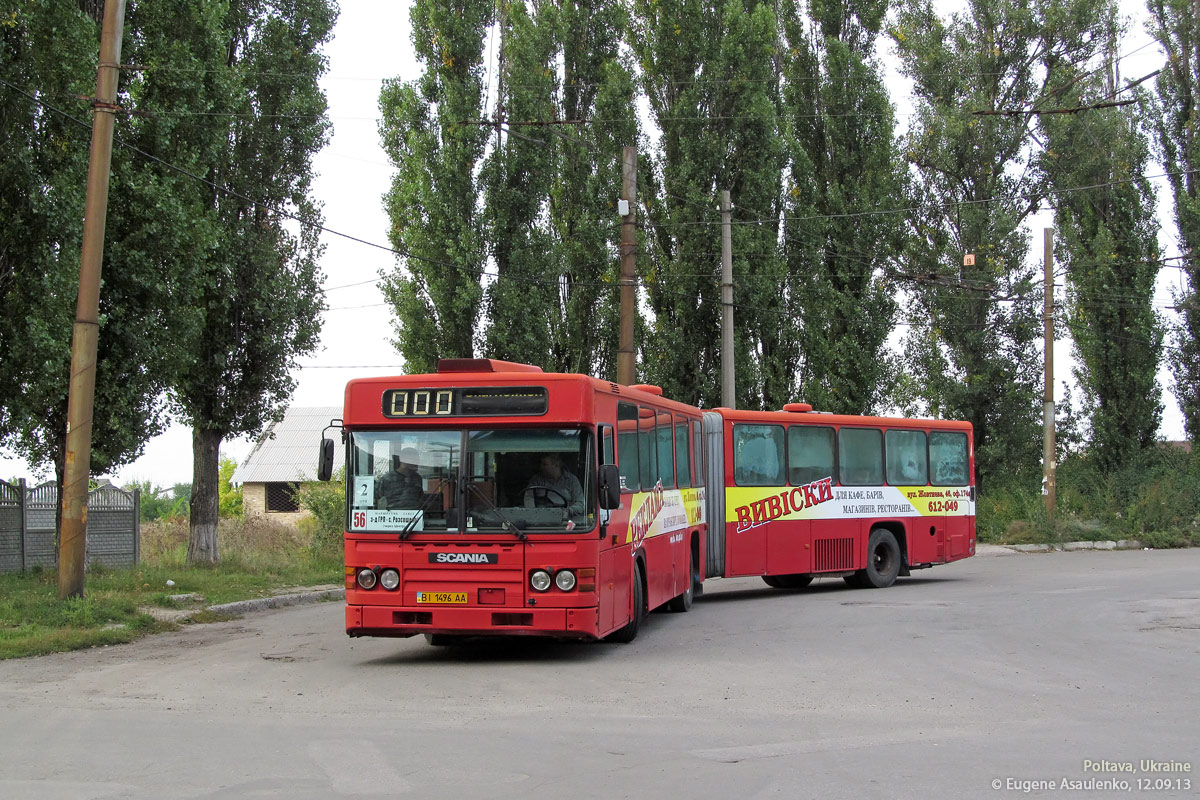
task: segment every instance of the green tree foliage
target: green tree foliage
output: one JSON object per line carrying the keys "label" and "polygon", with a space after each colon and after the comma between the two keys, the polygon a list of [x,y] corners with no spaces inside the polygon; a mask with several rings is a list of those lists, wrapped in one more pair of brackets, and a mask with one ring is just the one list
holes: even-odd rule
{"label": "green tree foliage", "polygon": [[[52,463],[61,483],[64,464],[71,339],[78,284],[83,200],[88,165],[90,109],[79,97],[94,95],[99,26],[74,3],[52,2],[0,3],[0,76],[2,151],[0,170],[0,298],[8,309],[21,309],[0,319],[0,359],[6,376],[0,391],[0,438],[34,464]],[[156,205],[162,186],[152,188],[135,154],[118,146],[113,154],[108,237],[101,289],[95,401],[92,420],[91,472],[104,472],[135,459],[147,439],[163,428],[164,393],[180,355],[171,333],[183,328],[185,313],[172,320],[173,288],[181,270],[174,251],[173,206],[169,198]],[[127,30],[125,56],[136,60],[147,47],[162,44],[153,31]],[[140,103],[139,81],[124,79],[118,100],[127,108]],[[139,120],[120,119],[117,136],[137,135]]]}
{"label": "green tree foliage", "polygon": [[[337,9],[330,0],[258,0],[217,7],[221,49],[206,51],[208,69],[220,72],[227,82],[221,125],[213,129],[215,152],[207,177],[222,189],[210,188],[202,206],[193,209],[210,220],[213,239],[206,252],[191,254],[197,289],[195,330],[187,342],[189,359],[173,390],[181,415],[193,425],[194,470],[188,563],[217,562],[217,522],[220,506],[218,446],[229,435],[254,435],[280,414],[295,382],[290,376],[298,358],[316,349],[323,299],[317,262],[320,213],[311,197],[311,158],[327,141],[326,99],[317,82],[328,66],[321,48],[331,35]],[[189,26],[176,35],[208,37],[208,28]],[[298,227],[290,216],[305,220]]]}
{"label": "green tree foliage", "polygon": [[[1111,471],[1137,461],[1138,454],[1153,445],[1161,418],[1160,392],[1156,377],[1162,354],[1163,329],[1153,308],[1154,285],[1159,270],[1154,190],[1145,177],[1149,146],[1134,113],[1126,108],[1097,108],[1076,114],[1043,116],[1046,146],[1042,165],[1054,185],[1065,188],[1085,186],[1100,187],[1086,191],[1068,191],[1055,195],[1059,263],[1066,269],[1068,292],[1067,323],[1071,333],[1078,364],[1075,373],[1092,424],[1089,456],[1101,470]],[[1056,103],[1069,107],[1103,102],[1115,96],[1120,87],[1116,73],[1116,6],[1112,3],[1103,9],[1102,23],[1108,25],[1105,68],[1098,73],[1071,62],[1047,64]]]}
{"label": "green tree foliage", "polygon": [[1182,267],[1185,284],[1177,293],[1175,299],[1182,320],[1174,329],[1176,347],[1171,358],[1177,400],[1182,408],[1186,432],[1193,441],[1200,437],[1200,143],[1194,133],[1200,122],[1200,59],[1196,53],[1200,35],[1200,9],[1187,0],[1148,0],[1152,33],[1166,53],[1167,61],[1157,80],[1157,97],[1152,117],[1160,156],[1170,180],[1180,247],[1185,256]]}
{"label": "green tree foliage", "polygon": [[886,0],[862,0],[805,4],[806,16],[797,3],[787,0],[781,10],[785,48],[785,112],[790,152],[784,232],[790,294],[799,321],[800,363],[782,360],[780,372],[787,377],[799,367],[801,396],[817,408],[840,413],[871,413],[891,394],[894,370],[885,348],[896,314],[895,288],[885,275],[894,266],[901,242],[901,221],[893,214],[872,212],[903,207],[903,168],[894,135],[894,116],[879,64],[873,58],[887,4]]}
{"label": "green tree foliage", "polygon": [[602,374],[612,373],[617,331],[616,262],[611,255],[619,234],[614,202],[620,191],[619,157],[623,145],[636,141],[632,78],[618,57],[624,13],[619,3],[538,3],[532,17],[521,2],[503,5],[498,22],[501,34],[497,122],[492,148],[482,170],[485,230],[497,276],[486,289],[485,305],[489,323],[480,349],[489,356],[538,364],[551,369]]}
{"label": "green tree foliage", "polygon": [[545,215],[554,169],[554,148],[548,136],[536,127],[521,126],[520,122],[556,119],[554,57],[558,10],[550,3],[539,3],[533,17],[519,0],[499,6],[499,106],[497,122],[513,121],[513,128],[496,125],[493,146],[482,168],[480,181],[484,189],[483,233],[495,271],[495,279],[486,288],[484,304],[490,323],[483,335],[482,352],[491,357],[549,366],[552,330],[558,325],[551,233]]}
{"label": "green tree foliage", "polygon": [[549,218],[552,229],[558,325],[552,327],[550,365],[555,369],[615,378],[615,361],[618,342],[618,261],[613,257],[621,234],[615,200],[620,196],[622,147],[638,142],[634,80],[619,51],[626,24],[626,10],[620,2],[573,1],[561,3],[558,19],[558,42],[563,71],[557,102],[562,120],[588,122],[563,126],[554,134],[555,162],[549,201]]}
{"label": "green tree foliage", "polygon": [[486,255],[478,173],[489,131],[477,123],[483,115],[482,63],[485,33],[492,21],[492,0],[414,0],[411,13],[413,46],[417,57],[425,66],[425,74],[414,82],[389,81],[382,90],[380,132],[385,150],[397,171],[385,202],[391,225],[388,236],[394,247],[405,254],[402,264],[381,284],[385,297],[396,309],[396,344],[411,372],[431,371],[440,357],[471,357],[474,353],[474,334],[483,292],[480,282]]}
{"label": "green tree foliage", "polygon": [[[1096,51],[1094,0],[1040,0],[1034,4],[1009,0],[971,0],[966,11],[942,20],[928,0],[911,0],[902,7],[892,33],[906,75],[913,80],[917,112],[905,142],[906,158],[916,168],[918,209],[909,218],[911,241],[907,276],[912,282],[911,332],[904,343],[908,361],[931,413],[970,420],[975,428],[977,476],[982,485],[1000,477],[1036,482],[1040,440],[1039,307],[1032,265],[1028,263],[1029,235],[1023,225],[1045,195],[1045,177],[1030,161],[1029,149],[1036,115],[981,113],[1032,109],[1047,96],[1042,63],[1087,63]],[[974,265],[964,265],[965,254],[974,254]]]}
{"label": "green tree foliage", "polygon": [[[666,394],[686,402],[715,406],[720,400],[720,232],[717,201],[720,191],[729,190],[735,203],[733,245],[737,343],[738,404],[744,406],[761,406],[763,365],[791,355],[779,341],[791,318],[781,290],[785,268],[776,245],[780,201],[779,184],[785,156],[779,135],[776,42],[777,19],[773,4],[733,0],[710,6],[685,0],[634,0],[630,31],[632,47],[642,66],[642,81],[652,117],[661,130],[660,157],[639,179],[639,197],[646,198],[649,253],[638,261],[655,319],[644,340],[642,362],[646,378],[662,386]],[[789,393],[780,386],[772,386],[772,403]],[[775,375],[776,384],[791,384],[790,376]]]}

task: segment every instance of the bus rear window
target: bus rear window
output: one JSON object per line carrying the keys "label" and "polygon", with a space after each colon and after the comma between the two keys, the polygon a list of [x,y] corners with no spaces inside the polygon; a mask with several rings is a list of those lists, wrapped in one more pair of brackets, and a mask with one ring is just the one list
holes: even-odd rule
{"label": "bus rear window", "polygon": [[930,471],[933,485],[967,486],[968,481],[968,458],[967,437],[965,433],[932,432],[929,436]]}

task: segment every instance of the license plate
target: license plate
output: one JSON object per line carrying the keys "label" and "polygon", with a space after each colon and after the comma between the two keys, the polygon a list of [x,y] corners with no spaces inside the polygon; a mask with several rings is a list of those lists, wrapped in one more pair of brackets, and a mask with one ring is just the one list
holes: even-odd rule
{"label": "license plate", "polygon": [[425,591],[416,593],[416,600],[418,604],[466,604],[468,601],[467,596],[467,592],[432,592]]}

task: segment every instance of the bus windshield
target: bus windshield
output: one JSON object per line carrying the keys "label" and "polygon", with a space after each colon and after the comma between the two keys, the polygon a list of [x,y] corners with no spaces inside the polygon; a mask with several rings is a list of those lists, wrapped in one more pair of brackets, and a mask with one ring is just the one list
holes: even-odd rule
{"label": "bus windshield", "polygon": [[590,436],[585,430],[553,428],[421,430],[356,432],[351,435],[349,488],[351,495],[349,530],[354,531],[404,532],[587,531],[596,523],[595,480]]}

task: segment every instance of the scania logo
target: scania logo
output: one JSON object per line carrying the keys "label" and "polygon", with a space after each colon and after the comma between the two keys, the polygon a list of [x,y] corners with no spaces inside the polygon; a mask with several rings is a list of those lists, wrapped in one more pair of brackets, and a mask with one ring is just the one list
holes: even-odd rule
{"label": "scania logo", "polygon": [[429,563],[448,564],[498,564],[498,553],[448,552],[429,553],[428,559]]}

